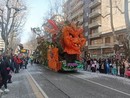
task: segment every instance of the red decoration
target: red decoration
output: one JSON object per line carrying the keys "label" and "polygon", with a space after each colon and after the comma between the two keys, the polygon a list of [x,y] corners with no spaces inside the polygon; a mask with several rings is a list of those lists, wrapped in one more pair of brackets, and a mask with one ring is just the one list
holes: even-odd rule
{"label": "red decoration", "polygon": [[49,19],[51,20],[48,20],[48,23],[54,28],[52,29],[58,30],[58,28],[56,24],[53,20]]}

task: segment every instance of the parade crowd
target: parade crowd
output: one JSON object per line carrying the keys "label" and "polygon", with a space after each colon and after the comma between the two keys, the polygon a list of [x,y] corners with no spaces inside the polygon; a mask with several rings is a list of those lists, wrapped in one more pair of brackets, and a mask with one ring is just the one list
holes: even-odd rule
{"label": "parade crowd", "polygon": [[[20,57],[17,55],[0,55],[0,94],[4,92],[8,93],[11,90],[9,90],[7,85],[9,84],[7,83],[12,83],[12,73],[17,73],[15,74],[19,73],[20,69],[27,69],[28,62],[30,61],[31,64],[33,64],[33,56],[27,57],[29,56],[24,56]],[[92,58],[87,59],[83,58],[82,60],[84,64],[84,70],[87,71],[97,72],[97,71],[101,73],[108,74],[116,75],[119,76],[123,77],[126,76],[126,73],[128,70],[130,74],[130,59],[126,58],[122,58],[119,60],[120,59],[110,58],[112,57],[104,59],[99,58],[101,59],[90,59]]]}
{"label": "parade crowd", "polygon": [[84,63],[85,67],[84,65],[84,70],[88,70],[94,72],[99,71],[101,73],[110,74],[119,76],[123,77],[127,75],[125,74],[128,70],[130,73],[130,59],[126,58],[122,58],[119,60],[120,59],[111,58],[103,59],[105,58],[101,59],[102,58],[98,59],[86,59],[88,60],[84,59]]}
{"label": "parade crowd", "polygon": [[11,56],[7,55],[0,55],[0,94],[5,92],[6,93],[7,93],[11,90],[9,90],[7,85],[9,84],[7,83],[12,83],[12,73],[17,73],[15,74],[19,73],[19,70],[23,68],[23,69],[27,69],[27,66],[29,58],[28,56],[24,56],[21,58],[16,55],[9,55]]}

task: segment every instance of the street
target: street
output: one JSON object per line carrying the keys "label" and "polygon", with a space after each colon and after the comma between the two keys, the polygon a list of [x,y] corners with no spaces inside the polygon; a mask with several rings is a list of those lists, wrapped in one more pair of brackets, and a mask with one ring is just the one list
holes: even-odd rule
{"label": "street", "polygon": [[0,0],[0,98],[130,98],[130,0]]}
{"label": "street", "polygon": [[42,66],[34,65],[28,65],[28,69],[21,69],[19,74],[13,74],[13,82],[10,86],[10,84],[8,84],[10,91],[8,94],[5,94],[1,97],[4,98],[130,98],[130,79],[125,78],[117,76],[108,75],[104,74],[88,72],[87,71],[69,72],[64,72],[58,73],[54,72],[47,68]]}

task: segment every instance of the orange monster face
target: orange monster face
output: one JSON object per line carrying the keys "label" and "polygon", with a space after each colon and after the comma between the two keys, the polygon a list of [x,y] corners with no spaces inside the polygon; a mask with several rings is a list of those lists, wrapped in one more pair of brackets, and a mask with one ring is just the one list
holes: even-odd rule
{"label": "orange monster face", "polygon": [[64,48],[64,52],[67,52],[69,54],[79,54],[82,52],[80,51],[81,49],[84,45],[86,41],[86,40],[83,36],[83,29],[82,29],[78,27],[74,26],[70,25],[72,26],[65,26],[62,31],[63,33],[63,42],[64,46],[63,44]]}

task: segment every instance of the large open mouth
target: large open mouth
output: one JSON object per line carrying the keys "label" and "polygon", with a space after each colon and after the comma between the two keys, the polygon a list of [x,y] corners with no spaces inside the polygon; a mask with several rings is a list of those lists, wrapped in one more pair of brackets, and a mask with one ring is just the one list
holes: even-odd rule
{"label": "large open mouth", "polygon": [[75,43],[74,44],[75,47],[80,47],[82,45]]}

